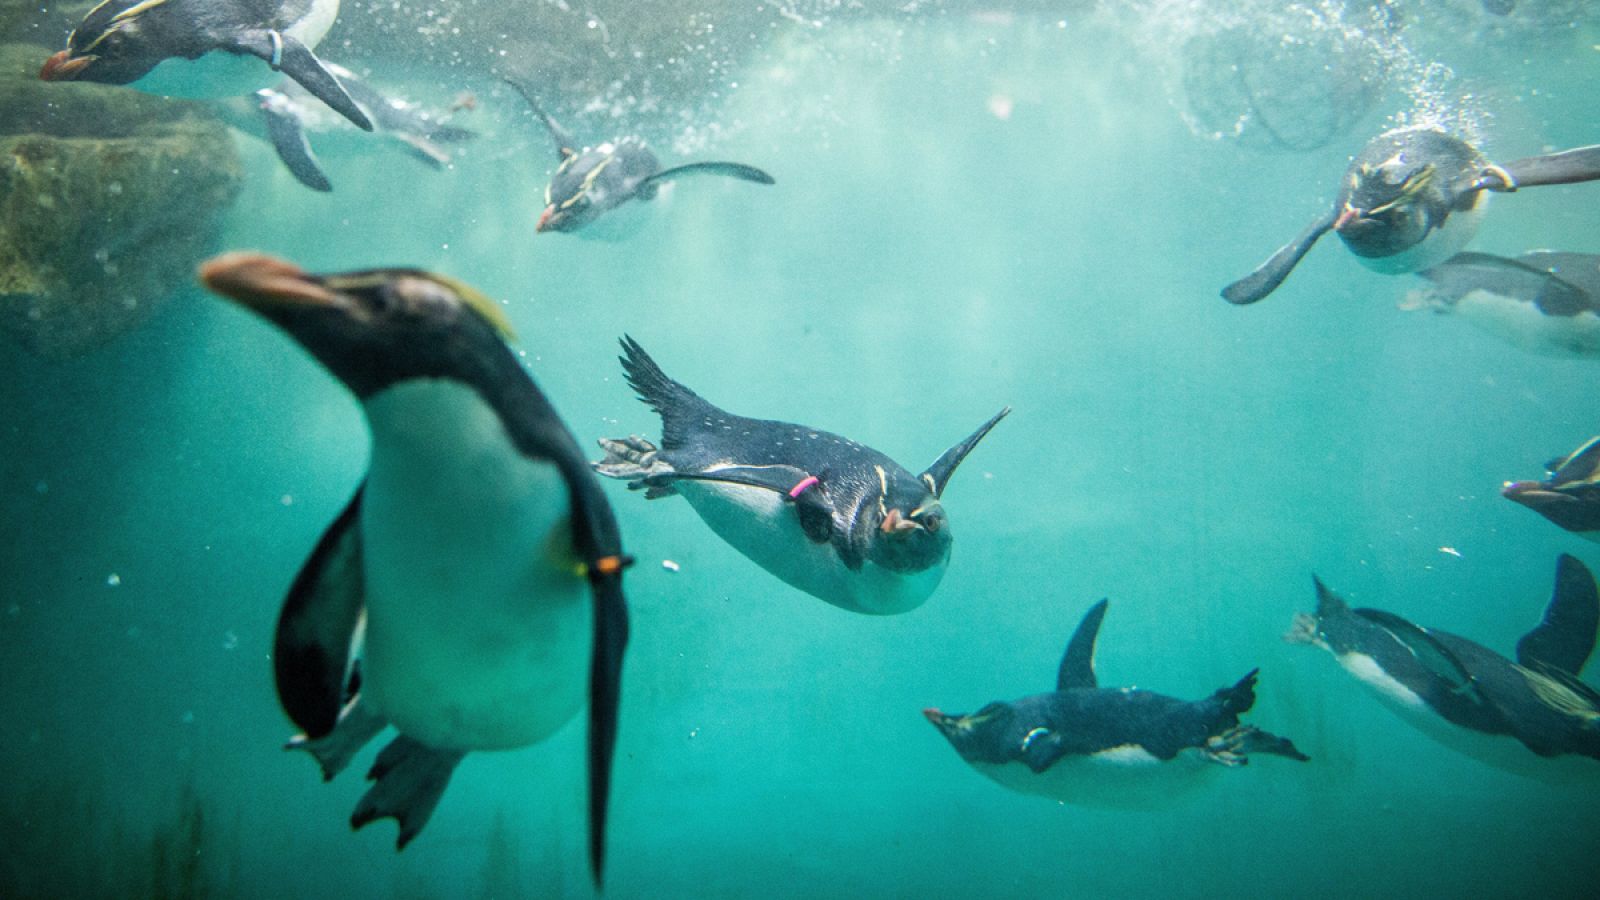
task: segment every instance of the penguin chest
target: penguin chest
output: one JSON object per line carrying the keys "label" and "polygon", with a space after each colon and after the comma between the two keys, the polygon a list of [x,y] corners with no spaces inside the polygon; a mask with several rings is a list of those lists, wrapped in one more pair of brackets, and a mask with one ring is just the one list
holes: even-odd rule
{"label": "penguin chest", "polygon": [[1169,806],[1210,781],[1210,776],[1224,767],[1206,760],[1195,748],[1184,750],[1171,760],[1162,760],[1136,744],[1125,744],[1092,753],[1062,757],[1044,771],[1036,773],[1022,762],[972,764],[981,774],[1014,791],[1048,797],[1068,804],[1107,809],[1150,810]]}
{"label": "penguin chest", "polygon": [[514,748],[540,740],[570,719],[582,703],[587,669],[590,614],[585,583],[576,573],[570,531],[570,500],[565,482],[554,465],[530,460],[515,450],[497,416],[470,388],[448,381],[414,381],[391,388],[366,403],[374,441],[362,515],[368,616],[363,663],[363,694],[398,730],[433,747],[465,750]]}
{"label": "penguin chest", "polygon": [[942,579],[947,559],[917,573],[899,574],[867,560],[858,571],[846,566],[831,543],[816,543],[803,534],[795,508],[778,493],[765,489],[719,482],[682,480],[675,487],[716,534],[748,558],[792,586],[843,609],[872,614],[896,614],[914,609],[927,599]]}
{"label": "penguin chest", "polygon": [[1554,316],[1543,314],[1534,303],[1481,289],[1467,292],[1447,308],[1479,328],[1524,350],[1543,355],[1563,357],[1600,357],[1600,317],[1593,312],[1585,311],[1572,316]]}
{"label": "penguin chest", "polygon": [[[177,57],[165,59],[132,85],[141,91],[156,95],[196,99],[211,99],[242,96],[272,85],[284,77],[257,56],[236,53],[219,47],[194,60]],[[277,27],[283,35],[294,38],[309,48],[315,48],[331,28],[339,12],[340,0],[288,0],[279,18],[292,21],[242,22],[240,28]],[[290,7],[303,7],[296,18]]]}

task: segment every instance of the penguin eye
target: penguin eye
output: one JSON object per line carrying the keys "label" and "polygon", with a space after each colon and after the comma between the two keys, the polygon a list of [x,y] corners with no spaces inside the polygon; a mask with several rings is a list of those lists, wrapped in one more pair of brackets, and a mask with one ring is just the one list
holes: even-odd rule
{"label": "penguin eye", "polygon": [[929,533],[937,533],[942,526],[942,517],[935,513],[931,513],[918,520]]}

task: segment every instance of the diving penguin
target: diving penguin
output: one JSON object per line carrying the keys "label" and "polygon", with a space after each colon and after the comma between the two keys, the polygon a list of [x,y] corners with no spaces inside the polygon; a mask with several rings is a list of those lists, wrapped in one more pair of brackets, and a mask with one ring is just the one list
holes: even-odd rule
{"label": "diving penguin", "polygon": [[1600,144],[1496,165],[1465,141],[1430,127],[1395,129],[1375,138],[1353,159],[1333,208],[1249,275],[1223,288],[1222,296],[1234,305],[1258,302],[1278,287],[1321,235],[1333,229],[1366,267],[1385,274],[1413,272],[1441,263],[1463,249],[1477,229],[1490,192],[1514,192],[1519,188],[1600,180]]}
{"label": "diving penguin", "polygon": [[1425,309],[1458,315],[1483,330],[1525,350],[1549,356],[1600,358],[1600,255],[1542,250],[1525,253],[1514,259],[1473,252],[1459,253],[1447,260],[1417,274],[1431,283],[1428,288],[1408,293],[1400,308]]}
{"label": "diving penguin", "polygon": [[640,437],[600,440],[606,458],[594,464],[600,475],[628,480],[630,489],[645,489],[646,499],[681,494],[713,531],[744,555],[790,585],[846,610],[871,614],[900,614],[921,605],[941,581],[953,543],[941,497],[956,467],[1010,408],[1003,409],[960,443],[947,450],[924,472],[916,476],[878,451],[822,430],[783,422],[745,418],[725,412],[667,376],[634,340],[624,337],[621,360],[628,383],[662,418],[662,439],[659,447]]}
{"label": "diving penguin", "polygon": [[362,129],[371,131],[373,123],[313,51],[337,18],[340,0],[106,0],[91,9],[68,37],[67,46],[44,62],[39,78],[49,81],[79,80],[105,84],[130,85],[151,94],[212,98],[244,95],[270,84],[270,73],[251,57],[286,75]]}
{"label": "diving penguin", "polygon": [[1109,602],[1102,599],[1084,615],[1060,662],[1055,691],[987,705],[971,714],[951,715],[930,707],[922,712],[970,766],[1010,789],[1083,805],[1117,808],[1152,808],[1205,781],[1204,775],[1247,763],[1251,753],[1273,754],[1301,761],[1309,759],[1288,740],[1239,722],[1239,717],[1253,706],[1257,670],[1202,700],[1188,701],[1132,687],[1100,688],[1093,663],[1098,632]]}
{"label": "diving penguin", "polygon": [[663,170],[655,155],[641,139],[632,136],[580,149],[570,135],[543,109],[529,91],[517,81],[506,79],[522,96],[545,127],[556,146],[559,163],[544,191],[545,206],[536,224],[536,231],[567,232],[604,240],[618,240],[633,235],[643,223],[642,215],[623,216],[614,212],[631,201],[650,201],[669,183],[684,176],[706,174],[726,176],[761,184],[775,184],[773,177],[756,167],[738,163],[715,161],[690,163]]}
{"label": "diving penguin", "polygon": [[360,400],[372,436],[365,481],[321,539],[291,586],[278,623],[273,656],[279,700],[304,734],[293,743],[314,752],[329,779],[388,723],[400,733],[382,751],[368,777],[374,781],[351,817],[355,829],[384,816],[397,819],[401,848],[423,828],[460,760],[468,751],[517,749],[548,737],[589,701],[588,758],[591,863],[597,882],[601,873],[610,765],[615,738],[621,667],[629,627],[620,574],[625,564],[612,511],[570,433],[504,341],[510,329],[495,304],[459,282],[406,268],[314,276],[271,256],[233,252],[203,263],[199,275],[208,288],[256,312],[297,341]]}
{"label": "diving penguin", "polygon": [[1311,644],[1329,650],[1344,669],[1414,726],[1446,746],[1494,766],[1531,777],[1600,776],[1600,765],[1578,759],[1575,766],[1558,766],[1553,758],[1570,755],[1600,760],[1600,694],[1578,679],[1595,644],[1600,601],[1591,572],[1577,559],[1563,554],[1557,560],[1555,590],[1540,624],[1518,641],[1516,663],[1475,642],[1440,630],[1422,627],[1388,611],[1351,607],[1314,577],[1317,599],[1316,614],[1297,614],[1285,641]]}
{"label": "diving penguin", "polygon": [[1507,482],[1502,489],[1502,495],[1539,513],[1558,526],[1592,541],[1600,542],[1600,437],[1595,437],[1565,457],[1555,459],[1546,465],[1550,476],[1542,481]]}

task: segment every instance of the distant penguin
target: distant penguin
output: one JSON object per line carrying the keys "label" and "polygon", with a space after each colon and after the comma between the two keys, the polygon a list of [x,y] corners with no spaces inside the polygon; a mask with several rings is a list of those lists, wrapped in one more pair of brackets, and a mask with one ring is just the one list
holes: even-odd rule
{"label": "distant penguin", "polygon": [[[79,80],[106,84],[131,85],[150,94],[211,98],[245,95],[270,83],[272,71],[280,71],[361,128],[370,131],[373,123],[312,51],[336,21],[340,0],[107,0],[92,8],[68,37],[67,48],[48,58],[39,74],[46,81]],[[269,70],[250,57],[264,61]]]}
{"label": "distant penguin", "polygon": [[1548,478],[1542,481],[1526,481],[1508,482],[1503,486],[1502,495],[1539,513],[1558,526],[1592,541],[1600,542],[1600,437],[1595,437],[1565,457],[1555,459],[1547,464]]}
{"label": "distant penguin", "polygon": [[1101,688],[1093,664],[1097,635],[1109,601],[1101,600],[1084,615],[1060,663],[1055,691],[1008,702],[992,702],[971,714],[953,715],[931,708],[923,713],[970,766],[1008,788],[1082,805],[1131,808],[1157,807],[1205,781],[1204,774],[1247,763],[1251,753],[1273,754],[1301,761],[1309,759],[1289,741],[1238,721],[1253,705],[1257,670],[1202,700],[1188,701],[1132,687]]}
{"label": "distant penguin", "polygon": [[547,130],[556,147],[559,163],[545,190],[544,205],[535,230],[576,233],[581,236],[613,241],[631,236],[644,223],[641,215],[623,216],[615,212],[626,203],[653,199],[659,190],[673,180],[692,175],[720,175],[766,185],[775,184],[773,177],[758,168],[740,163],[713,161],[685,164],[663,170],[652,150],[638,137],[624,137],[592,148],[579,146],[518,81],[505,80],[520,93]]}
{"label": "distant penguin", "polygon": [[1400,305],[1404,309],[1425,309],[1459,316],[1477,327],[1527,351],[1551,356],[1600,358],[1600,255],[1543,251],[1528,252],[1514,259],[1473,252],[1460,253],[1442,263],[1417,274],[1431,283],[1428,288],[1410,292]]}
{"label": "distant penguin", "polygon": [[[1557,561],[1555,590],[1541,623],[1518,642],[1516,663],[1472,641],[1443,631],[1416,625],[1388,611],[1351,607],[1314,577],[1318,600],[1316,614],[1298,614],[1285,640],[1328,649],[1345,669],[1415,727],[1452,749],[1506,770],[1533,777],[1600,777],[1600,724],[1600,694],[1578,679],[1595,643],[1600,602],[1592,574],[1579,560],[1563,554]],[[1570,760],[1575,765],[1556,765],[1556,756],[1590,757]]]}
{"label": "distant penguin", "polygon": [[1467,142],[1430,127],[1391,130],[1370,142],[1351,163],[1333,208],[1249,275],[1225,287],[1221,295],[1233,304],[1258,302],[1277,288],[1322,234],[1333,229],[1364,265],[1384,274],[1412,272],[1435,266],[1459,252],[1474,235],[1490,192],[1512,192],[1524,187],[1600,180],[1600,144],[1495,166]]}
{"label": "distant penguin", "polygon": [[258,313],[299,343],[360,400],[371,432],[370,462],[364,481],[305,562],[283,605],[273,654],[278,694],[289,717],[305,732],[294,744],[314,752],[330,779],[387,723],[400,733],[378,756],[351,822],[356,829],[383,816],[397,819],[401,848],[423,829],[459,761],[468,751],[514,749],[545,739],[571,718],[589,699],[590,858],[598,881],[601,872],[606,807],[627,621],[618,533],[607,499],[562,421],[504,342],[510,329],[496,305],[463,284],[422,271],[397,269],[314,276],[273,257],[236,252],[206,262],[199,273],[208,288]]}
{"label": "distant penguin", "polygon": [[917,476],[876,450],[822,430],[778,421],[749,419],[727,413],[667,376],[634,340],[624,337],[622,363],[628,383],[663,419],[660,447],[640,437],[600,441],[606,457],[594,466],[601,475],[628,480],[630,489],[645,489],[647,498],[681,494],[714,532],[743,554],[790,585],[846,610],[871,614],[900,614],[921,605],[942,579],[953,541],[941,496],[958,465],[1010,408],[1002,410]]}
{"label": "distant penguin", "polygon": [[[373,140],[322,104],[314,101],[291,79],[273,88],[266,88],[223,106],[230,124],[265,137],[286,167],[305,186],[324,193],[333,189],[311,145],[311,135],[319,135],[319,144],[332,142],[340,134],[361,139],[348,150],[359,154],[373,146]],[[375,127],[374,133],[429,167],[439,170],[451,162],[450,146],[476,138],[476,132],[448,123],[450,115],[395,96],[386,95],[343,67],[324,61],[325,68],[337,78]]]}

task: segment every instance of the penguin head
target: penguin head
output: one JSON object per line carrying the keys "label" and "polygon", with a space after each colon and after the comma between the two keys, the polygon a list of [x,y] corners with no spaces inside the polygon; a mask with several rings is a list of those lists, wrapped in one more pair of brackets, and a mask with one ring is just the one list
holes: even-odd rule
{"label": "penguin head", "polygon": [[917,479],[900,470],[891,475],[879,466],[880,492],[876,507],[869,512],[876,527],[868,556],[874,562],[892,571],[905,573],[922,571],[945,561],[952,545],[947,516],[937,496],[925,481]]}
{"label": "penguin head", "polygon": [[206,261],[199,269],[200,279],[209,289],[256,312],[286,332],[362,399],[404,380],[451,377],[473,384],[492,376],[492,366],[515,359],[505,352],[504,342],[512,338],[510,326],[496,305],[468,286],[439,275],[411,269],[383,269],[313,276],[290,263],[263,254],[234,252]]}
{"label": "penguin head", "polygon": [[1012,739],[1017,717],[1011,704],[997,701],[986,705],[976,712],[962,715],[946,714],[935,708],[924,709],[923,714],[939,731],[965,760],[971,762],[1004,763],[1014,760],[1019,741]]}
{"label": "penguin head", "polygon": [[1552,461],[1548,466],[1550,474],[1547,480],[1508,482],[1502,487],[1502,495],[1541,514],[1558,526],[1577,533],[1600,532],[1600,438],[1594,438],[1567,457]]}
{"label": "penguin head", "polygon": [[183,24],[181,11],[174,13],[164,0],[108,0],[92,9],[68,37],[67,48],[52,55],[43,65],[38,77],[47,81],[79,80],[107,84],[127,84],[138,80],[165,59],[176,56],[195,57],[205,51],[203,46],[189,47],[181,38],[187,29],[173,28],[173,24]]}
{"label": "penguin head", "polygon": [[536,231],[574,232],[590,223],[611,205],[614,178],[609,180],[605,174],[618,163],[617,148],[610,142],[598,147],[567,155],[556,170],[545,190],[545,206],[536,225]]}
{"label": "penguin head", "polygon": [[1457,180],[1465,173],[1478,170],[1484,162],[1477,150],[1461,139],[1431,128],[1411,128],[1389,132],[1370,143],[1350,167],[1333,228],[1356,256],[1372,259],[1397,255],[1421,243],[1435,229],[1442,227],[1450,212],[1474,208],[1481,199],[1481,191],[1458,189]]}

